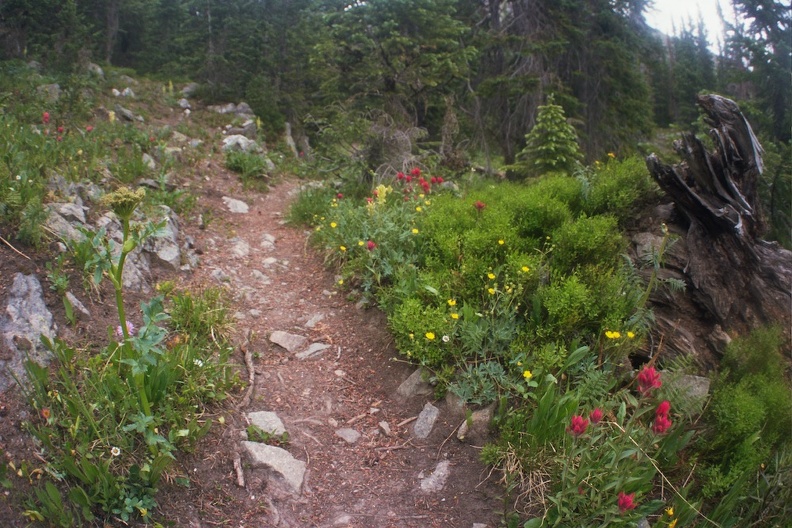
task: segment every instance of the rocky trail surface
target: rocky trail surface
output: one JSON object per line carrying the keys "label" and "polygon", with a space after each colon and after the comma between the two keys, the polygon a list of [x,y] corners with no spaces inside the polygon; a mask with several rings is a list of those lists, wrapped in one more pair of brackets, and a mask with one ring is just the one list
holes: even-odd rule
{"label": "rocky trail surface", "polygon": [[[471,424],[461,406],[448,397],[436,402],[432,389],[410,365],[398,360],[382,313],[349,302],[332,273],[323,268],[320,256],[308,247],[306,232],[283,221],[289,202],[299,191],[299,182],[284,180],[265,194],[245,191],[234,176],[209,160],[198,171],[203,177],[198,190],[200,210],[211,211],[211,222],[185,222],[184,230],[201,256],[200,265],[183,280],[190,290],[221,283],[233,296],[241,361],[253,369],[252,389],[239,395],[233,409],[224,411],[224,422],[182,466],[192,482],[191,488],[168,487],[162,504],[165,514],[182,526],[373,527],[496,527],[503,512],[502,491],[478,457],[486,430],[487,412]],[[248,438],[248,426],[252,424],[279,440],[286,431],[287,442],[262,443],[263,437]],[[458,440],[460,426],[465,429],[472,427],[464,442]]]}

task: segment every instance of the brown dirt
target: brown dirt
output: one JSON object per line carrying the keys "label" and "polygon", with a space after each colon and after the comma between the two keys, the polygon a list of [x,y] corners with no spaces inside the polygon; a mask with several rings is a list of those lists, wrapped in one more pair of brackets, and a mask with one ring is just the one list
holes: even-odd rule
{"label": "brown dirt", "polygon": [[[231,279],[225,285],[233,299],[232,311],[239,315],[234,338],[239,345],[250,331],[256,378],[252,402],[243,410],[236,409],[242,394],[232,394],[225,406],[212,415],[216,425],[194,453],[181,455],[157,499],[160,506],[156,516],[167,526],[202,527],[219,526],[344,527],[471,527],[474,522],[496,527],[503,512],[502,490],[478,458],[480,449],[458,441],[453,433],[465,418],[449,412],[444,401],[435,402],[442,414],[427,440],[413,439],[411,425],[395,426],[418,414],[428,399],[401,400],[394,395],[397,387],[415,368],[399,360],[382,314],[377,309],[358,309],[338,288],[333,273],[324,269],[321,257],[307,245],[304,230],[284,224],[284,213],[300,183],[290,179],[274,185],[267,194],[243,189],[237,178],[213,160],[200,162],[185,183],[198,197],[197,212],[182,220],[182,232],[193,237],[202,259],[196,270],[169,277],[159,271],[157,279],[172,278],[182,287],[195,290],[220,284],[210,273],[219,268]],[[286,449],[308,465],[301,497],[289,496],[260,470],[243,463],[246,487],[238,486],[233,461],[236,452],[246,459],[238,441],[247,425],[245,411],[272,410],[281,417],[291,437]],[[0,395],[0,447],[18,467],[21,461],[40,466],[30,440],[20,427],[30,414],[17,390]],[[65,338],[80,345],[106,336],[106,328],[116,325],[112,299],[95,294],[88,304],[94,319],[67,326],[59,298],[47,290],[47,301]],[[45,252],[28,262],[4,247],[0,251],[0,302],[16,271],[37,274],[47,289],[43,262],[51,260]],[[299,360],[267,339],[274,330],[290,331],[333,346],[315,359]],[[27,479],[14,477],[14,486],[0,502],[0,525],[23,526],[21,501],[28,490]],[[427,474],[444,458],[452,463],[447,486],[438,493],[421,492],[418,474]],[[224,195],[248,202],[249,214],[231,214],[221,200]],[[334,433],[339,427],[352,427],[363,434],[356,444],[348,444]],[[250,243],[250,254],[243,258],[233,258],[231,250],[235,237]],[[265,232],[277,237],[273,250],[259,246]],[[304,325],[308,318],[321,313],[325,318],[311,330]],[[391,437],[379,433],[377,423],[384,420],[393,428]],[[253,270],[260,270],[272,280],[267,286],[253,276]],[[205,229],[199,229],[197,215],[201,211],[211,220]],[[189,489],[175,484],[177,476],[189,476]],[[262,262],[270,256],[278,261],[267,268]],[[138,306],[138,299],[127,298],[128,306]],[[238,350],[234,359],[243,365],[242,353]],[[247,379],[247,371],[242,365],[239,377]],[[81,283],[75,274],[72,285]]]}

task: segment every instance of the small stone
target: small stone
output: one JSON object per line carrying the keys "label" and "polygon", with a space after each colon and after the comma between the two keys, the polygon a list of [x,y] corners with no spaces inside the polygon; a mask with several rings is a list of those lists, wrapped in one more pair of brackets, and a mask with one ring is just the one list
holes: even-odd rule
{"label": "small stone", "polygon": [[429,436],[439,415],[439,409],[430,403],[426,403],[418,417],[413,428],[413,431],[416,437],[423,440]]}
{"label": "small stone", "polygon": [[341,438],[349,444],[353,444],[359,440],[361,436],[359,432],[354,429],[350,428],[342,428],[335,431],[335,434]]}
{"label": "small stone", "polygon": [[253,467],[267,467],[279,475],[288,485],[291,490],[296,494],[300,493],[304,477],[306,466],[305,462],[296,459],[287,451],[281,448],[256,442],[244,441],[241,443],[250,456]]}
{"label": "small stone", "polygon": [[153,157],[147,153],[142,154],[142,162],[144,166],[150,170],[156,170],[156,163]]}
{"label": "small stone", "polygon": [[270,267],[277,263],[277,259],[274,257],[266,257],[262,262],[262,264],[266,267]]}
{"label": "small stone", "polygon": [[305,327],[311,329],[312,329],[320,322],[324,319],[325,315],[321,313],[313,315],[305,324]]}
{"label": "small stone", "polygon": [[271,279],[265,275],[265,274],[258,270],[252,270],[251,272],[251,276],[252,274],[253,278],[262,283],[266,285],[272,284],[271,283]]}
{"label": "small stone", "polygon": [[415,371],[401,384],[397,390],[397,394],[405,398],[410,398],[414,396],[423,396],[433,394],[433,389],[423,378],[424,370],[420,368]]}
{"label": "small stone", "polygon": [[234,257],[239,258],[243,258],[247,257],[250,253],[250,245],[246,241],[236,238],[231,241],[233,244],[231,251]]}
{"label": "small stone", "polygon": [[388,422],[386,421],[380,421],[378,424],[379,430],[386,436],[390,436],[391,434],[391,429]]}
{"label": "small stone", "polygon": [[267,411],[248,412],[247,416],[251,424],[259,428],[265,432],[277,436],[283,435],[286,431],[283,423],[276,413]]}
{"label": "small stone", "polygon": [[441,491],[444,488],[450,473],[450,463],[447,459],[439,462],[432,473],[426,477],[422,478],[420,485],[422,491],[429,493]]}
{"label": "small stone", "polygon": [[297,359],[306,359],[311,357],[317,355],[330,347],[332,345],[321,343],[312,343],[305,351],[297,353],[296,356]]}
{"label": "small stone", "polygon": [[472,528],[488,528],[488,525],[484,523],[474,523],[472,526]]}
{"label": "small stone", "polygon": [[271,342],[276,344],[282,347],[288,351],[294,353],[301,350],[306,345],[308,341],[306,337],[297,335],[282,331],[273,331],[269,338]]}
{"label": "small stone", "polygon": [[242,214],[246,214],[249,210],[249,206],[243,201],[228,197],[223,196],[222,200],[228,208],[232,213]]}
{"label": "small stone", "polygon": [[91,315],[90,312],[78,298],[70,291],[66,292],[66,297],[71,304],[73,308],[74,308],[80,313],[86,317],[90,319]]}
{"label": "small stone", "polygon": [[223,283],[227,283],[231,281],[231,279],[223,270],[219,269],[214,269],[210,274],[212,278],[213,278],[219,282]]}

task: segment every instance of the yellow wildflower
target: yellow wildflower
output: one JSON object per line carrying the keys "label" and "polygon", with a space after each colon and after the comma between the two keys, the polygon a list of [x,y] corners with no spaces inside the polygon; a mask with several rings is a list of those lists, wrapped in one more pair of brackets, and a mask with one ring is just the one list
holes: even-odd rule
{"label": "yellow wildflower", "polygon": [[491,287],[487,290],[490,295],[494,295],[496,290],[493,288]]}
{"label": "yellow wildflower", "polygon": [[628,331],[627,334],[627,336],[629,339],[633,339],[635,337],[635,333],[631,331]]}
{"label": "yellow wildflower", "polygon": [[494,274],[490,272],[490,273],[487,274],[487,276],[490,280],[494,280],[496,278],[495,274]]}
{"label": "yellow wildflower", "polygon": [[337,227],[337,223],[335,222],[331,222],[330,225],[331,228],[335,228]]}
{"label": "yellow wildflower", "polygon": [[669,517],[673,517],[674,515],[674,510],[672,506],[665,509],[665,512]]}
{"label": "yellow wildflower", "polygon": [[523,376],[526,381],[531,379],[533,376],[533,375],[530,370],[527,370],[527,369],[523,372]]}
{"label": "yellow wildflower", "polygon": [[422,211],[422,207],[420,206],[418,206],[414,209],[418,212],[421,212]]}
{"label": "yellow wildflower", "polygon": [[418,234],[419,232],[420,231],[416,228],[413,228],[412,231],[413,234]]}
{"label": "yellow wildflower", "polygon": [[499,239],[498,242],[499,245],[504,245],[505,243],[506,242],[502,239]]}
{"label": "yellow wildflower", "polygon": [[361,246],[361,248],[364,244],[365,243],[361,240],[358,241],[358,246]]}
{"label": "yellow wildflower", "polygon": [[451,313],[451,318],[455,320],[459,319],[459,314],[457,313]]}
{"label": "yellow wildflower", "polygon": [[677,524],[678,519],[674,519],[669,523],[668,528],[675,528]]}
{"label": "yellow wildflower", "polygon": [[527,266],[522,266],[521,271],[525,273],[529,272],[530,270],[531,269]]}
{"label": "yellow wildflower", "polygon": [[456,304],[456,300],[454,299],[449,299],[447,302],[449,306],[455,306]]}
{"label": "yellow wildflower", "polygon": [[343,279],[340,279],[338,282],[339,285],[343,285],[344,283]]}
{"label": "yellow wildflower", "polygon": [[621,336],[620,332],[616,331],[606,331],[605,334],[606,338],[611,339],[617,339],[621,337]]}
{"label": "yellow wildflower", "polygon": [[435,339],[435,334],[432,332],[427,332],[425,335],[426,338],[431,341]]}
{"label": "yellow wildflower", "polygon": [[348,249],[345,246],[341,245],[340,248],[341,251],[344,252]]}

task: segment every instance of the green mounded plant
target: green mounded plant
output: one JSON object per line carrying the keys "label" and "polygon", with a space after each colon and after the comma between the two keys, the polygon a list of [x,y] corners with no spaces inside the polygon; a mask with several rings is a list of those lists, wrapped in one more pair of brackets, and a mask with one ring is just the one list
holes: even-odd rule
{"label": "green mounded plant", "polygon": [[623,226],[635,218],[641,207],[652,200],[658,193],[658,187],[650,176],[643,159],[636,156],[630,157],[623,160],[618,160],[609,156],[606,163],[596,165],[594,170],[589,172],[585,182],[585,199],[584,208],[588,215],[605,214],[612,215],[618,219],[619,225]]}
{"label": "green mounded plant", "polygon": [[792,396],[785,373],[787,368],[781,352],[783,335],[778,327],[754,330],[750,335],[734,340],[729,346],[722,361],[721,372],[716,381],[712,398],[704,418],[709,425],[709,433],[701,438],[700,445],[705,464],[702,494],[706,497],[713,497],[723,493],[739,482],[744,489],[748,484],[743,475],[755,475],[757,469],[769,464],[776,452],[790,448],[789,432],[792,428]]}
{"label": "green mounded plant", "polygon": [[231,170],[239,174],[242,180],[246,185],[250,185],[257,181],[267,178],[267,165],[265,159],[261,156],[254,153],[239,151],[233,151],[226,154],[226,167]]}

